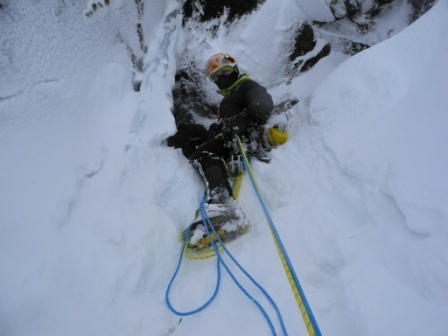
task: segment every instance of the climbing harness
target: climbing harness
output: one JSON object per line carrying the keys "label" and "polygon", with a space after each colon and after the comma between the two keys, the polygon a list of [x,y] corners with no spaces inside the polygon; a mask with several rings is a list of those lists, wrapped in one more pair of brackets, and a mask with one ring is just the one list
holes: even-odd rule
{"label": "climbing harness", "polygon": [[297,276],[284,246],[270,215],[261,197],[251,166],[244,150],[240,139],[238,137],[238,142],[241,149],[244,164],[254,190],[266,216],[269,226],[275,245],[283,266],[300,311],[309,335],[312,336],[322,336],[316,320],[307,300],[305,294]]}

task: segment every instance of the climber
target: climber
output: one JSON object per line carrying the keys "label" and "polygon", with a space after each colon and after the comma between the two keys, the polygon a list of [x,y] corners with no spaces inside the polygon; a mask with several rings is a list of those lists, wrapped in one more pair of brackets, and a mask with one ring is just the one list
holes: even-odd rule
{"label": "climber", "polygon": [[229,181],[225,163],[230,157],[237,146],[236,137],[244,135],[250,127],[257,127],[265,124],[270,117],[273,109],[273,103],[272,98],[265,88],[245,74],[240,74],[236,61],[233,57],[225,53],[218,53],[209,58],[206,63],[204,71],[207,78],[217,85],[220,93],[223,97],[217,113],[218,122],[211,125],[208,131],[199,124],[181,125],[175,135],[167,139],[168,145],[177,148],[181,148],[185,156],[189,159],[193,166],[200,174],[206,185],[206,204],[222,204],[226,207],[234,207],[235,202]]}

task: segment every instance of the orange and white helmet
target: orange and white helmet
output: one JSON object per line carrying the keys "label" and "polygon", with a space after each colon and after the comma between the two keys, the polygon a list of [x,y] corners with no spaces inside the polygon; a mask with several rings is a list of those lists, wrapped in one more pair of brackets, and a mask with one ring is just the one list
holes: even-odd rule
{"label": "orange and white helmet", "polygon": [[238,68],[235,59],[231,55],[224,53],[218,53],[209,58],[206,63],[204,71],[206,76],[213,81],[221,71],[234,71]]}

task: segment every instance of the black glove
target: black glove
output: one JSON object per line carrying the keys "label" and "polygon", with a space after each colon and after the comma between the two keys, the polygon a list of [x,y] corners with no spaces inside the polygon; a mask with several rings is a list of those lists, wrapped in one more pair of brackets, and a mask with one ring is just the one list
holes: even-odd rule
{"label": "black glove", "polygon": [[212,139],[217,135],[219,134],[223,126],[223,124],[221,123],[212,123],[208,129],[207,140],[211,140]]}
{"label": "black glove", "polygon": [[251,111],[252,110],[245,109],[241,114],[248,122],[252,126],[257,126],[265,124],[266,122],[267,121],[262,118],[260,118],[260,115]]}

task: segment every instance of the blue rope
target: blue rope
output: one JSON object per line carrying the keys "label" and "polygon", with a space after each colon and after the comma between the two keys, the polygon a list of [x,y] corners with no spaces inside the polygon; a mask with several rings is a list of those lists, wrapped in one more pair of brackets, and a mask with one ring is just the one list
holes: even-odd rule
{"label": "blue rope", "polygon": [[249,171],[249,176],[251,183],[264,212],[269,224],[270,228],[273,233],[284,256],[286,262],[288,266],[297,289],[299,292],[304,305],[310,319],[311,324],[314,326],[314,330],[317,336],[321,336],[322,335],[310,306],[306,298],[305,294],[297,276],[281,239],[270,215],[265,204],[262,199],[253,176],[252,175],[249,165],[245,156],[243,156],[243,160],[244,168]]}
{"label": "blue rope", "polygon": [[[287,336],[287,332],[281,315],[279,310],[277,306],[273,300],[269,295],[253,278],[236,260],[230,253],[225,246],[224,242],[221,239],[212,224],[205,210],[205,197],[202,202],[200,207],[202,218],[204,218],[206,225],[204,225],[207,231],[207,234],[210,236],[209,226],[217,238],[219,243],[227,254],[242,272],[265,296],[274,308],[276,312],[280,322],[283,334]],[[218,249],[217,245],[211,238],[212,246],[225,269],[235,283],[238,287],[257,307],[261,312],[265,318],[274,336],[277,335],[275,329],[271,320],[268,315],[259,302],[254,299],[244,288],[238,281],[230,270],[226,264],[222,259],[221,255],[217,253]]]}
{"label": "blue rope", "polygon": [[[182,248],[176,269],[167,287],[165,295],[165,300],[170,310],[175,314],[179,316],[186,316],[195,314],[205,309],[215,298],[218,292],[220,285],[221,276],[220,261],[218,258],[217,262],[217,280],[215,290],[211,297],[210,297],[208,301],[198,308],[194,310],[185,312],[179,312],[172,306],[169,298],[169,294],[173,283],[180,269],[182,261],[183,255],[188,239],[184,239],[183,247]],[[189,235],[191,225],[187,230],[187,238]]]}
{"label": "blue rope", "polygon": [[[217,256],[217,274],[218,272],[216,287],[214,292],[207,302],[195,310],[184,312],[177,311],[172,305],[169,298],[170,291],[174,281],[180,269],[183,257],[184,250],[189,239],[184,239],[184,241],[176,269],[168,285],[165,295],[165,300],[170,310],[175,314],[181,316],[186,316],[198,313],[205,309],[216,297],[220,286],[221,274],[220,266],[222,265],[238,287],[257,307],[259,309],[266,320],[273,335],[277,335],[274,325],[266,312],[258,301],[256,301],[238,281],[222,258],[218,251],[218,245],[210,238],[212,246]],[[230,258],[242,272],[265,296],[273,307],[276,312],[282,329],[283,335],[288,335],[280,312],[276,304],[263,287],[256,282],[253,278],[236,260],[227,249],[212,224],[205,209],[205,203],[206,197],[204,196],[200,206],[201,215],[204,220],[205,227],[209,238],[211,234],[209,227],[211,229],[218,239],[219,243]],[[185,237],[189,237],[190,227],[185,234]]]}

